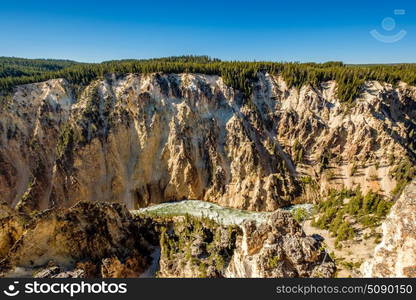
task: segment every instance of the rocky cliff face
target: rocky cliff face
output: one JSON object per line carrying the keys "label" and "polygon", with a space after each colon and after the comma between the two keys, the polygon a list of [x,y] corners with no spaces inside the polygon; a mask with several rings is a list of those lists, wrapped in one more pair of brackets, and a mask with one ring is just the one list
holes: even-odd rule
{"label": "rocky cliff face", "polygon": [[0,197],[10,205],[18,207],[20,211],[39,210],[56,206],[69,207],[78,201],[103,201],[124,203],[130,209],[171,200],[196,199],[214,202],[226,206],[259,211],[270,211],[294,201],[313,200],[330,187],[361,186],[363,190],[373,189],[389,195],[396,185],[396,180],[389,174],[401,161],[412,157],[415,144],[413,135],[416,110],[416,88],[402,84],[397,87],[370,81],[353,107],[348,108],[337,101],[335,96],[336,82],[322,82],[320,90],[305,86],[300,89],[289,89],[281,78],[260,73],[249,98],[224,84],[221,77],[195,74],[162,74],[111,76],[94,82],[81,90],[60,79],[18,87],[11,102],[0,111]]}
{"label": "rocky cliff face", "polygon": [[373,258],[362,265],[362,272],[364,277],[416,277],[416,183],[414,180],[404,191],[391,210],[387,218],[383,224],[383,241],[376,247]]}

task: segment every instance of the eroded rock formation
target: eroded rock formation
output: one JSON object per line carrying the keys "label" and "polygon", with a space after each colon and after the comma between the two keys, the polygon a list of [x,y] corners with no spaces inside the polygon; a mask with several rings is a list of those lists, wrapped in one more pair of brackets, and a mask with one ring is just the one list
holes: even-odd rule
{"label": "eroded rock formation", "polygon": [[265,223],[257,224],[252,221],[247,221],[242,224],[242,230],[243,234],[239,237],[238,246],[225,272],[226,277],[254,278],[305,277],[332,277],[335,272],[335,264],[323,248],[321,243],[312,236],[306,236],[301,227],[292,217],[290,213],[281,211],[277,211],[271,215]]}

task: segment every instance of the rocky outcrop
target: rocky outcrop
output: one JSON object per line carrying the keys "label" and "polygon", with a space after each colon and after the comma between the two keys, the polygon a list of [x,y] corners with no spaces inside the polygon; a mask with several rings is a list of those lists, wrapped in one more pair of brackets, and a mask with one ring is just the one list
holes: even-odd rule
{"label": "rocky outcrop", "polygon": [[335,264],[323,248],[320,242],[311,236],[306,236],[301,227],[292,217],[290,213],[281,211],[277,211],[270,216],[266,222],[257,225],[254,221],[247,221],[242,224],[242,234],[237,242],[237,247],[231,260],[225,271],[225,277],[255,278],[308,277],[332,277],[335,272]]}
{"label": "rocky outcrop", "polygon": [[353,107],[348,107],[336,100],[336,82],[322,82],[320,89],[304,85],[301,89],[289,88],[281,78],[260,72],[253,84],[252,95],[247,96],[225,85],[221,77],[201,74],[127,74],[120,76],[111,75],[93,82],[82,90],[60,79],[18,87],[11,102],[0,113],[0,197],[23,212],[56,207],[69,207],[80,201],[103,201],[124,203],[130,209],[173,200],[198,199],[217,203],[224,206],[261,211],[272,211],[293,201],[314,200],[330,188],[343,186],[377,190],[388,195],[396,185],[396,179],[389,174],[401,161],[412,158],[415,147],[412,134],[415,130],[416,89],[401,83],[398,87],[369,81]]}
{"label": "rocky outcrop", "polygon": [[240,227],[234,226],[223,226],[209,220],[200,220],[189,217],[176,219],[161,231],[161,251],[159,277],[234,277],[252,278],[311,277],[332,277],[336,271],[335,264],[324,250],[320,242],[309,236],[305,235],[301,227],[291,216],[290,212],[278,211],[270,216],[265,223],[257,223],[253,221],[246,221]]}
{"label": "rocky outcrop", "polygon": [[135,223],[127,210],[119,204],[93,203],[80,203],[67,210],[57,209],[47,210],[33,217],[17,235],[17,239],[4,256],[0,264],[1,272],[6,275],[17,268],[31,269],[35,270],[42,269],[36,273],[38,277],[84,277],[88,276],[101,277],[136,277],[147,268],[150,262],[150,245],[143,237],[141,233],[142,229]]}
{"label": "rocky outcrop", "polygon": [[392,208],[388,216],[382,225],[383,231],[383,237],[381,243],[376,247],[373,258],[362,265],[362,273],[364,277],[416,277],[416,181],[408,185]]}

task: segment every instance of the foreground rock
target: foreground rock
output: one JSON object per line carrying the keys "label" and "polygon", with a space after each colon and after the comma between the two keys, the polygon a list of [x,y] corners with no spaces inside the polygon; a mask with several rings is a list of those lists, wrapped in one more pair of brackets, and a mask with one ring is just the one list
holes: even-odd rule
{"label": "foreground rock", "polygon": [[238,277],[251,278],[255,277],[266,278],[289,277],[332,277],[335,272],[335,264],[325,252],[320,242],[311,237],[305,235],[301,227],[291,216],[290,212],[277,211],[270,216],[265,223],[257,223],[253,221],[246,221],[240,226],[222,226],[208,219],[200,220],[190,217],[176,218],[166,227],[161,230],[161,252],[159,277]]}
{"label": "foreground rock", "polygon": [[[137,277],[144,271],[149,264],[150,245],[142,237],[140,228],[132,219],[130,213],[120,204],[106,204],[80,203],[69,209],[63,210],[47,210],[35,216],[25,224],[24,229],[16,233],[16,242],[6,251],[4,245],[3,258],[0,264],[2,273],[6,275],[17,268],[24,269],[40,270],[36,277]],[[11,232],[6,227],[0,233]]]}
{"label": "foreground rock", "polygon": [[247,220],[239,225],[224,225],[209,219],[188,216],[162,217],[137,215],[133,218],[129,211],[120,204],[82,202],[69,209],[53,209],[31,216],[20,213],[6,207],[2,212],[0,221],[4,226],[0,228],[0,235],[3,239],[1,247],[0,275],[9,277],[24,276],[40,278],[120,278],[145,276],[173,277],[332,277],[335,271],[335,265],[323,249],[321,243],[313,238],[305,235],[300,226],[292,217],[289,212],[281,211],[266,215],[264,220]]}
{"label": "foreground rock", "polygon": [[383,238],[381,243],[376,247],[373,259],[364,263],[362,267],[362,272],[364,277],[416,277],[416,181],[408,185],[392,208],[387,218],[383,224]]}

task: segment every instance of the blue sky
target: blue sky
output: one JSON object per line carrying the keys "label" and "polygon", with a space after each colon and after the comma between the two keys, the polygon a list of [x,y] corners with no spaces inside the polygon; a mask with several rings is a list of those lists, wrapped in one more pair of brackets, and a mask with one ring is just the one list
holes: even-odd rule
{"label": "blue sky", "polygon": [[[123,0],[113,1],[8,1],[0,0],[0,56],[12,56],[34,58],[64,58],[89,62],[99,62],[104,60],[130,58],[145,58],[189,54],[202,54],[227,60],[314,61],[318,62],[336,60],[352,63],[416,62],[416,1],[352,1],[304,1],[300,0],[270,1],[219,1],[215,0],[175,1],[127,1]],[[405,37],[394,43],[384,43],[369,34],[372,29],[387,37],[396,35],[402,30],[406,31]],[[395,15],[394,9],[405,9],[405,14]],[[383,26],[382,20],[391,27]],[[392,19],[397,23],[392,26]]]}

